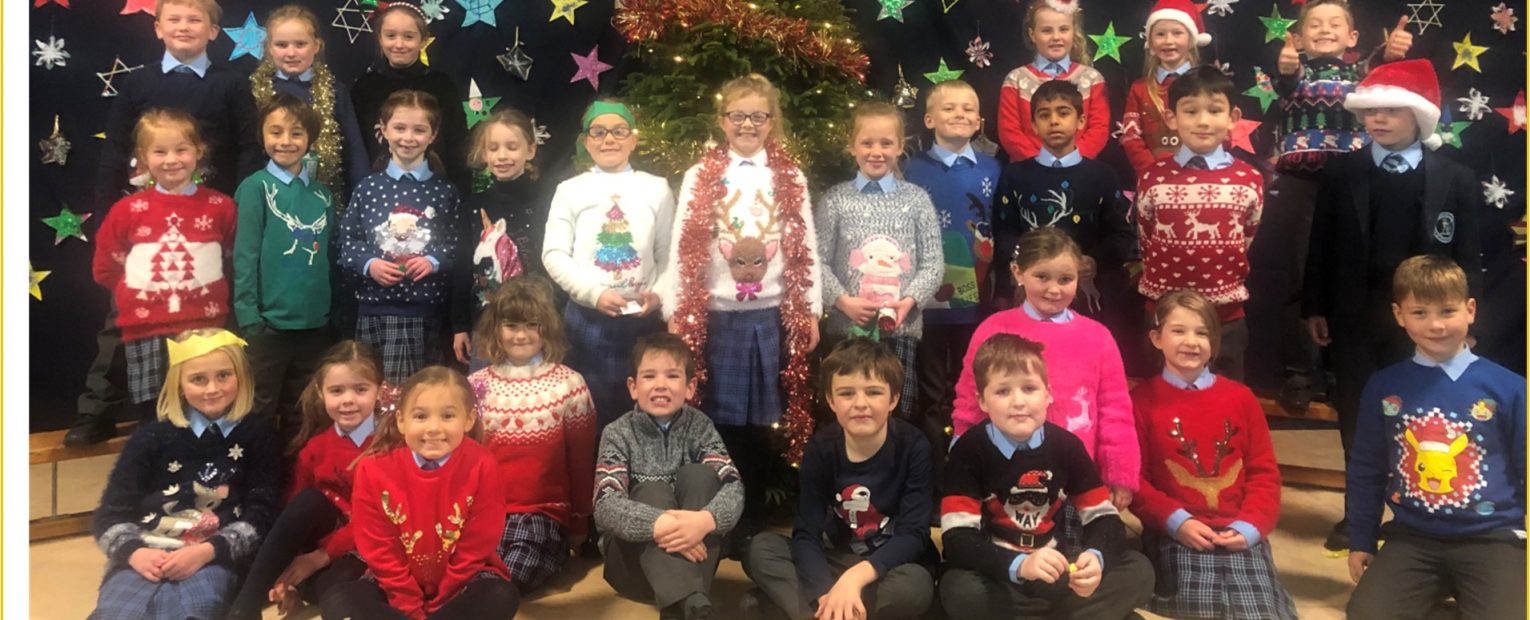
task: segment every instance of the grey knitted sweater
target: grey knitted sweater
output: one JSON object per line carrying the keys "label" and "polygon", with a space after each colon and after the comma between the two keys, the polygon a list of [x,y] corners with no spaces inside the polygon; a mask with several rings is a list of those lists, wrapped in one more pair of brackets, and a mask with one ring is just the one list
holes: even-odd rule
{"label": "grey knitted sweater", "polygon": [[726,448],[712,423],[705,414],[687,405],[673,416],[667,430],[661,428],[651,415],[636,409],[624,415],[605,428],[600,439],[594,485],[594,519],[599,532],[630,542],[651,541],[653,524],[664,510],[630,499],[629,493],[638,483],[656,481],[673,484],[678,470],[685,465],[701,463],[714,470],[722,483],[721,488],[705,508],[715,518],[717,534],[726,534],[737,524],[743,505],[743,485]]}
{"label": "grey knitted sweater", "polygon": [[828,317],[825,330],[828,335],[844,335],[852,325],[848,317],[834,305],[842,294],[894,302],[911,296],[917,304],[893,335],[917,338],[922,335],[922,308],[931,302],[945,270],[940,227],[932,201],[924,190],[915,184],[899,180],[892,192],[884,194],[864,194],[857,190],[852,180],[831,187],[824,195],[815,215],[820,255],[825,262],[822,288]]}

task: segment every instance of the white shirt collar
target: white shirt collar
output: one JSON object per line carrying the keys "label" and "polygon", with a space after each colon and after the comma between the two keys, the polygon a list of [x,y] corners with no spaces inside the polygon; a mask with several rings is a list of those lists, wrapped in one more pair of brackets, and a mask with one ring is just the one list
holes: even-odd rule
{"label": "white shirt collar", "polygon": [[169,73],[179,66],[183,65],[189,67],[199,78],[204,77],[211,64],[210,60],[205,52],[192,59],[190,62],[183,63],[174,57],[170,52],[166,51],[162,57],[161,68],[163,73]]}
{"label": "white shirt collar", "polygon": [[1017,442],[1007,436],[994,425],[989,423],[987,433],[991,443],[1003,454],[1006,459],[1012,458],[1015,451],[1032,450],[1039,448],[1044,440],[1044,426],[1037,429],[1027,441]]}
{"label": "white shirt collar", "polygon": [[602,174],[619,174],[633,171],[634,169],[632,165],[628,162],[620,171],[613,173],[607,172],[598,166],[592,166],[589,171],[597,175]]}
{"label": "white shirt collar", "polygon": [[230,419],[226,416],[220,418],[215,421],[209,419],[202,413],[188,406],[185,410],[189,428],[199,439],[208,428],[214,425],[218,426],[226,438],[238,425],[239,421]]}
{"label": "white shirt collar", "polygon": [[1075,147],[1071,152],[1059,158],[1050,153],[1046,148],[1042,148],[1038,153],[1036,157],[1037,161],[1044,167],[1052,168],[1058,162],[1062,162],[1060,167],[1067,168],[1079,164],[1083,159],[1080,151]]}
{"label": "white shirt collar", "polygon": [[277,78],[283,80],[303,82],[311,82],[314,76],[314,71],[311,67],[296,76],[290,76],[284,72],[279,70],[275,72]]}
{"label": "white shirt collar", "polygon": [[1370,151],[1374,162],[1377,167],[1381,167],[1383,161],[1388,155],[1395,154],[1400,155],[1406,162],[1409,170],[1416,168],[1422,160],[1422,143],[1417,140],[1401,150],[1395,151],[1389,150],[1373,140],[1370,144]]}
{"label": "white shirt collar", "polygon": [[1172,69],[1166,69],[1161,66],[1155,70],[1155,77],[1156,83],[1162,84],[1170,75],[1180,75],[1187,71],[1190,67],[1190,63],[1186,61],[1177,67]]}
{"label": "white shirt collar", "polygon": [[[1216,170],[1231,166],[1234,162],[1234,158],[1219,144],[1212,153],[1200,155],[1205,160],[1209,170]],[[1174,160],[1179,166],[1183,167],[1189,162],[1191,158],[1197,156],[1188,146],[1182,144],[1174,156]]]}
{"label": "white shirt collar", "polygon": [[763,168],[766,167],[766,149],[761,149],[752,156],[746,157],[730,149],[729,153],[730,159],[730,169],[739,167],[746,161],[750,162],[755,167]]}
{"label": "white shirt collar", "polygon": [[161,194],[171,195],[190,196],[195,194],[197,190],[197,184],[193,182],[194,183],[188,183],[179,190],[175,191],[166,190],[163,186],[158,183],[154,184],[154,189]]}
{"label": "white shirt collar", "polygon": [[430,180],[434,175],[430,168],[427,159],[421,159],[420,163],[412,170],[407,170],[403,168],[394,160],[390,156],[385,172],[390,178],[396,181],[401,179],[402,175],[406,173],[410,173],[415,177],[416,181],[423,182]]}
{"label": "white shirt collar", "polygon": [[974,164],[976,163],[975,151],[969,142],[960,152],[953,152],[937,144],[930,149],[930,154],[949,168],[955,165],[959,157],[965,157],[970,162]]}
{"label": "white shirt collar", "polygon": [[857,171],[853,184],[858,192],[863,192],[865,187],[872,183],[876,183],[881,189],[881,193],[886,194],[891,194],[896,188],[896,180],[894,175],[890,173],[886,174],[878,180],[872,180],[865,176],[863,172]]}
{"label": "white shirt collar", "polygon": [[1175,387],[1182,390],[1189,390],[1192,386],[1197,390],[1202,390],[1207,389],[1214,385],[1216,381],[1216,377],[1209,367],[1203,369],[1199,376],[1196,377],[1194,381],[1187,382],[1178,374],[1167,368],[1162,371],[1162,376],[1166,382]]}
{"label": "white shirt collar", "polygon": [[[1045,74],[1055,76],[1065,74],[1071,69],[1072,63],[1071,58],[1066,56],[1059,60],[1054,61],[1046,58],[1040,54],[1035,55],[1035,62],[1033,66],[1039,71]],[[1061,68],[1061,72],[1057,74],[1053,74],[1045,69],[1052,63],[1056,63]]]}
{"label": "white shirt collar", "polygon": [[1049,318],[1044,318],[1039,311],[1028,300],[1022,303],[1022,309],[1025,314],[1036,321],[1049,322],[1064,324],[1072,321],[1076,316],[1072,310],[1065,308],[1061,313]]}
{"label": "white shirt collar", "polygon": [[1453,381],[1458,380],[1471,364],[1479,359],[1468,347],[1463,347],[1463,350],[1444,362],[1437,362],[1421,353],[1416,351],[1413,359],[1414,363],[1427,367],[1439,367]]}
{"label": "white shirt collar", "polygon": [[357,426],[348,433],[342,430],[337,424],[333,427],[336,433],[341,437],[350,440],[356,447],[360,448],[373,433],[375,429],[375,420],[373,416],[367,416]]}
{"label": "white shirt collar", "polygon": [[306,187],[310,182],[307,166],[303,166],[299,174],[295,176],[272,160],[269,160],[266,170],[284,184],[291,185],[294,179],[301,180]]}

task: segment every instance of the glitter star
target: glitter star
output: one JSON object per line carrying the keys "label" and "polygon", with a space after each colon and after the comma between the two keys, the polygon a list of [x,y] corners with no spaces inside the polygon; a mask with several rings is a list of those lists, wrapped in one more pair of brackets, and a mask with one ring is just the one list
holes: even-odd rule
{"label": "glitter star", "polygon": [[513,74],[523,81],[527,81],[534,61],[529,55],[525,53],[522,45],[516,45],[497,57],[504,70]]}
{"label": "glitter star", "polygon": [[65,48],[65,39],[57,38],[51,35],[46,43],[41,40],[33,40],[38,48],[31,53],[36,59],[34,66],[45,66],[48,71],[57,67],[66,66],[67,60],[71,55]]}
{"label": "glitter star", "polygon": [[877,0],[881,8],[876,19],[879,21],[890,18],[894,19],[899,22],[903,22],[903,10],[912,4],[914,0]]}
{"label": "glitter star", "polygon": [[38,145],[43,154],[40,160],[41,164],[56,164],[62,166],[66,165],[67,159],[72,145],[63,135],[60,130],[59,115],[55,115],[53,133],[39,142]]}
{"label": "glitter star", "polygon": [[955,70],[948,68],[946,61],[940,57],[938,70],[922,74],[933,84],[938,84],[944,81],[960,78],[964,72],[963,70]]}
{"label": "glitter star", "polygon": [[1122,62],[1120,55],[1120,48],[1123,43],[1130,41],[1130,37],[1116,35],[1113,22],[1108,22],[1106,31],[1100,35],[1088,35],[1089,38],[1095,42],[1097,48],[1093,57],[1093,61],[1098,61],[1103,57],[1108,56],[1114,58],[1118,63]]}
{"label": "glitter star", "polygon": [[1494,23],[1494,28],[1504,35],[1516,30],[1516,23],[1519,19],[1514,14],[1513,8],[1509,8],[1505,3],[1501,2],[1492,9],[1491,17]]}
{"label": "glitter star", "polygon": [[1452,43],[1456,56],[1452,65],[1452,70],[1465,65],[1480,73],[1481,69],[1478,58],[1490,48],[1483,46],[1479,46],[1472,43],[1470,31],[1460,41]]}
{"label": "glitter star", "polygon": [[575,14],[576,10],[587,4],[589,0],[549,0],[554,7],[548,21],[551,22],[561,19],[566,19],[570,25],[575,25]]}
{"label": "glitter star", "polygon": [[239,444],[235,444],[228,450],[228,458],[237,461],[241,459],[244,453],[242,448]]}
{"label": "glitter star", "polygon": [[74,237],[89,242],[82,229],[83,223],[91,217],[92,213],[79,214],[72,212],[66,204],[57,216],[43,218],[42,221],[56,232],[55,245],[59,244],[67,238]]}
{"label": "glitter star", "polygon": [[1271,14],[1268,16],[1258,18],[1263,24],[1266,30],[1264,42],[1268,42],[1283,39],[1288,30],[1297,21],[1293,19],[1287,19],[1281,16],[1276,5],[1272,3]]}
{"label": "glitter star", "polygon": [[1489,98],[1481,93],[1475,88],[1469,88],[1467,96],[1456,99],[1462,104],[1458,107],[1458,111],[1465,113],[1469,119],[1474,121],[1481,120],[1486,113],[1492,110],[1489,104]]}
{"label": "glitter star", "polygon": [[104,97],[115,97],[118,93],[113,83],[116,76],[133,72],[143,68],[143,65],[129,67],[118,57],[114,59],[112,70],[105,72],[97,72],[96,74],[103,82],[105,85],[100,96]]}
{"label": "glitter star", "polygon": [[[370,33],[375,32],[366,16],[366,12],[361,11],[357,0],[346,0],[345,4],[336,9],[337,14],[331,25],[345,31],[349,43],[354,44],[361,33]],[[357,21],[361,24],[358,26],[351,23],[352,19]],[[352,18],[351,13],[357,17]]]}
{"label": "glitter star", "polygon": [[1258,99],[1262,113],[1267,111],[1272,102],[1280,97],[1273,88],[1272,79],[1258,66],[1254,66],[1253,69],[1255,74],[1256,84],[1242,93]]}
{"label": "glitter star", "polygon": [[[1423,0],[1419,2],[1406,4],[1411,9],[1410,23],[1418,24],[1418,34],[1423,35],[1430,26],[1444,28],[1438,16],[1444,5],[1434,0]],[[1423,13],[1428,10],[1427,18]]]}
{"label": "glitter star", "polygon": [[491,27],[498,27],[494,11],[504,0],[455,0],[464,10],[464,20],[460,27],[465,28],[476,23],[484,23]]}
{"label": "glitter star", "polygon": [[1496,175],[1493,175],[1490,181],[1482,182],[1484,199],[1485,203],[1491,205],[1500,210],[1504,208],[1508,202],[1510,196],[1515,195],[1514,191],[1509,189]]}
{"label": "glitter star", "polygon": [[424,0],[420,5],[420,10],[425,16],[428,22],[432,22],[444,19],[445,15],[450,12],[449,7],[444,6],[444,0]]}
{"label": "glitter star", "polygon": [[30,283],[29,292],[36,300],[42,300],[42,292],[40,288],[40,283],[50,275],[52,271],[40,271],[33,269],[29,261]]}
{"label": "glitter star", "polygon": [[569,53],[578,67],[578,69],[568,83],[574,83],[581,80],[588,80],[593,89],[598,91],[600,73],[611,70],[612,66],[600,61],[598,57],[598,44],[586,55],[582,56],[575,53]]}
{"label": "glitter star", "polygon": [[228,59],[231,61],[242,56],[248,55],[259,59],[263,58],[264,46],[267,36],[267,32],[265,28],[259,26],[254,15],[250,12],[241,27],[229,27],[223,29],[234,42],[234,47]]}
{"label": "glitter star", "polygon": [[1520,90],[1517,94],[1512,107],[1494,108],[1498,113],[1506,118],[1508,122],[1508,132],[1512,134],[1522,130],[1525,126],[1526,122],[1526,98],[1524,90]]}
{"label": "glitter star", "polygon": [[969,44],[966,50],[969,60],[973,64],[978,68],[984,68],[990,65],[994,54],[990,51],[991,43],[983,40],[980,36],[976,36]]}
{"label": "glitter star", "polygon": [[152,15],[156,15],[155,10],[156,0],[126,0],[125,5],[119,14],[126,15],[138,12],[142,12]]}
{"label": "glitter star", "polygon": [[1462,148],[1461,133],[1473,123],[1469,120],[1463,121],[1456,121],[1448,123],[1440,123],[1436,133],[1441,136],[1442,143],[1451,145],[1457,148]]}

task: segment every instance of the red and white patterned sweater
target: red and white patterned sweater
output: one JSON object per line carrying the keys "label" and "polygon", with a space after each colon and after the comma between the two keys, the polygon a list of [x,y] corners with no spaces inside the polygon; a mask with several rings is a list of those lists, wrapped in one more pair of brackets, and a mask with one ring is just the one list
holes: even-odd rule
{"label": "red and white patterned sweater", "polygon": [[[1041,141],[1032,122],[1031,97],[1040,84],[1055,79],[1029,64],[1013,69],[1006,77],[1001,88],[999,107],[999,140],[1012,163],[1035,157],[1041,150]],[[1070,65],[1069,70],[1056,78],[1072,82],[1082,94],[1085,109],[1080,111],[1086,118],[1076,137],[1077,148],[1085,158],[1096,158],[1110,139],[1111,116],[1105,79],[1098,71],[1091,67],[1075,62]]]}
{"label": "red and white patterned sweater", "polygon": [[1138,179],[1137,213],[1144,268],[1137,289],[1151,301],[1168,292],[1186,288],[1195,289],[1215,304],[1223,322],[1241,318],[1248,293],[1244,283],[1249,272],[1247,253],[1260,219],[1263,203],[1263,177],[1251,165],[1238,160],[1219,170],[1185,169],[1171,158],[1153,163]]}

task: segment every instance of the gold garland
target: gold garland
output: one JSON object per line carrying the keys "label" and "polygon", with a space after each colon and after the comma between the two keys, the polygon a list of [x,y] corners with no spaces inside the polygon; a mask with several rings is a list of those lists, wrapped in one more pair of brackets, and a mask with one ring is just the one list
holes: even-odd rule
{"label": "gold garland", "polygon": [[[343,211],[341,163],[340,159],[342,147],[338,122],[335,112],[334,76],[324,64],[316,61],[312,66],[314,77],[311,83],[312,105],[321,120],[321,132],[310,150],[317,155],[318,164],[317,168],[318,180],[330,189],[335,201],[337,211]],[[274,81],[276,68],[269,58],[263,60],[250,77],[252,92],[258,105],[275,97]]]}

